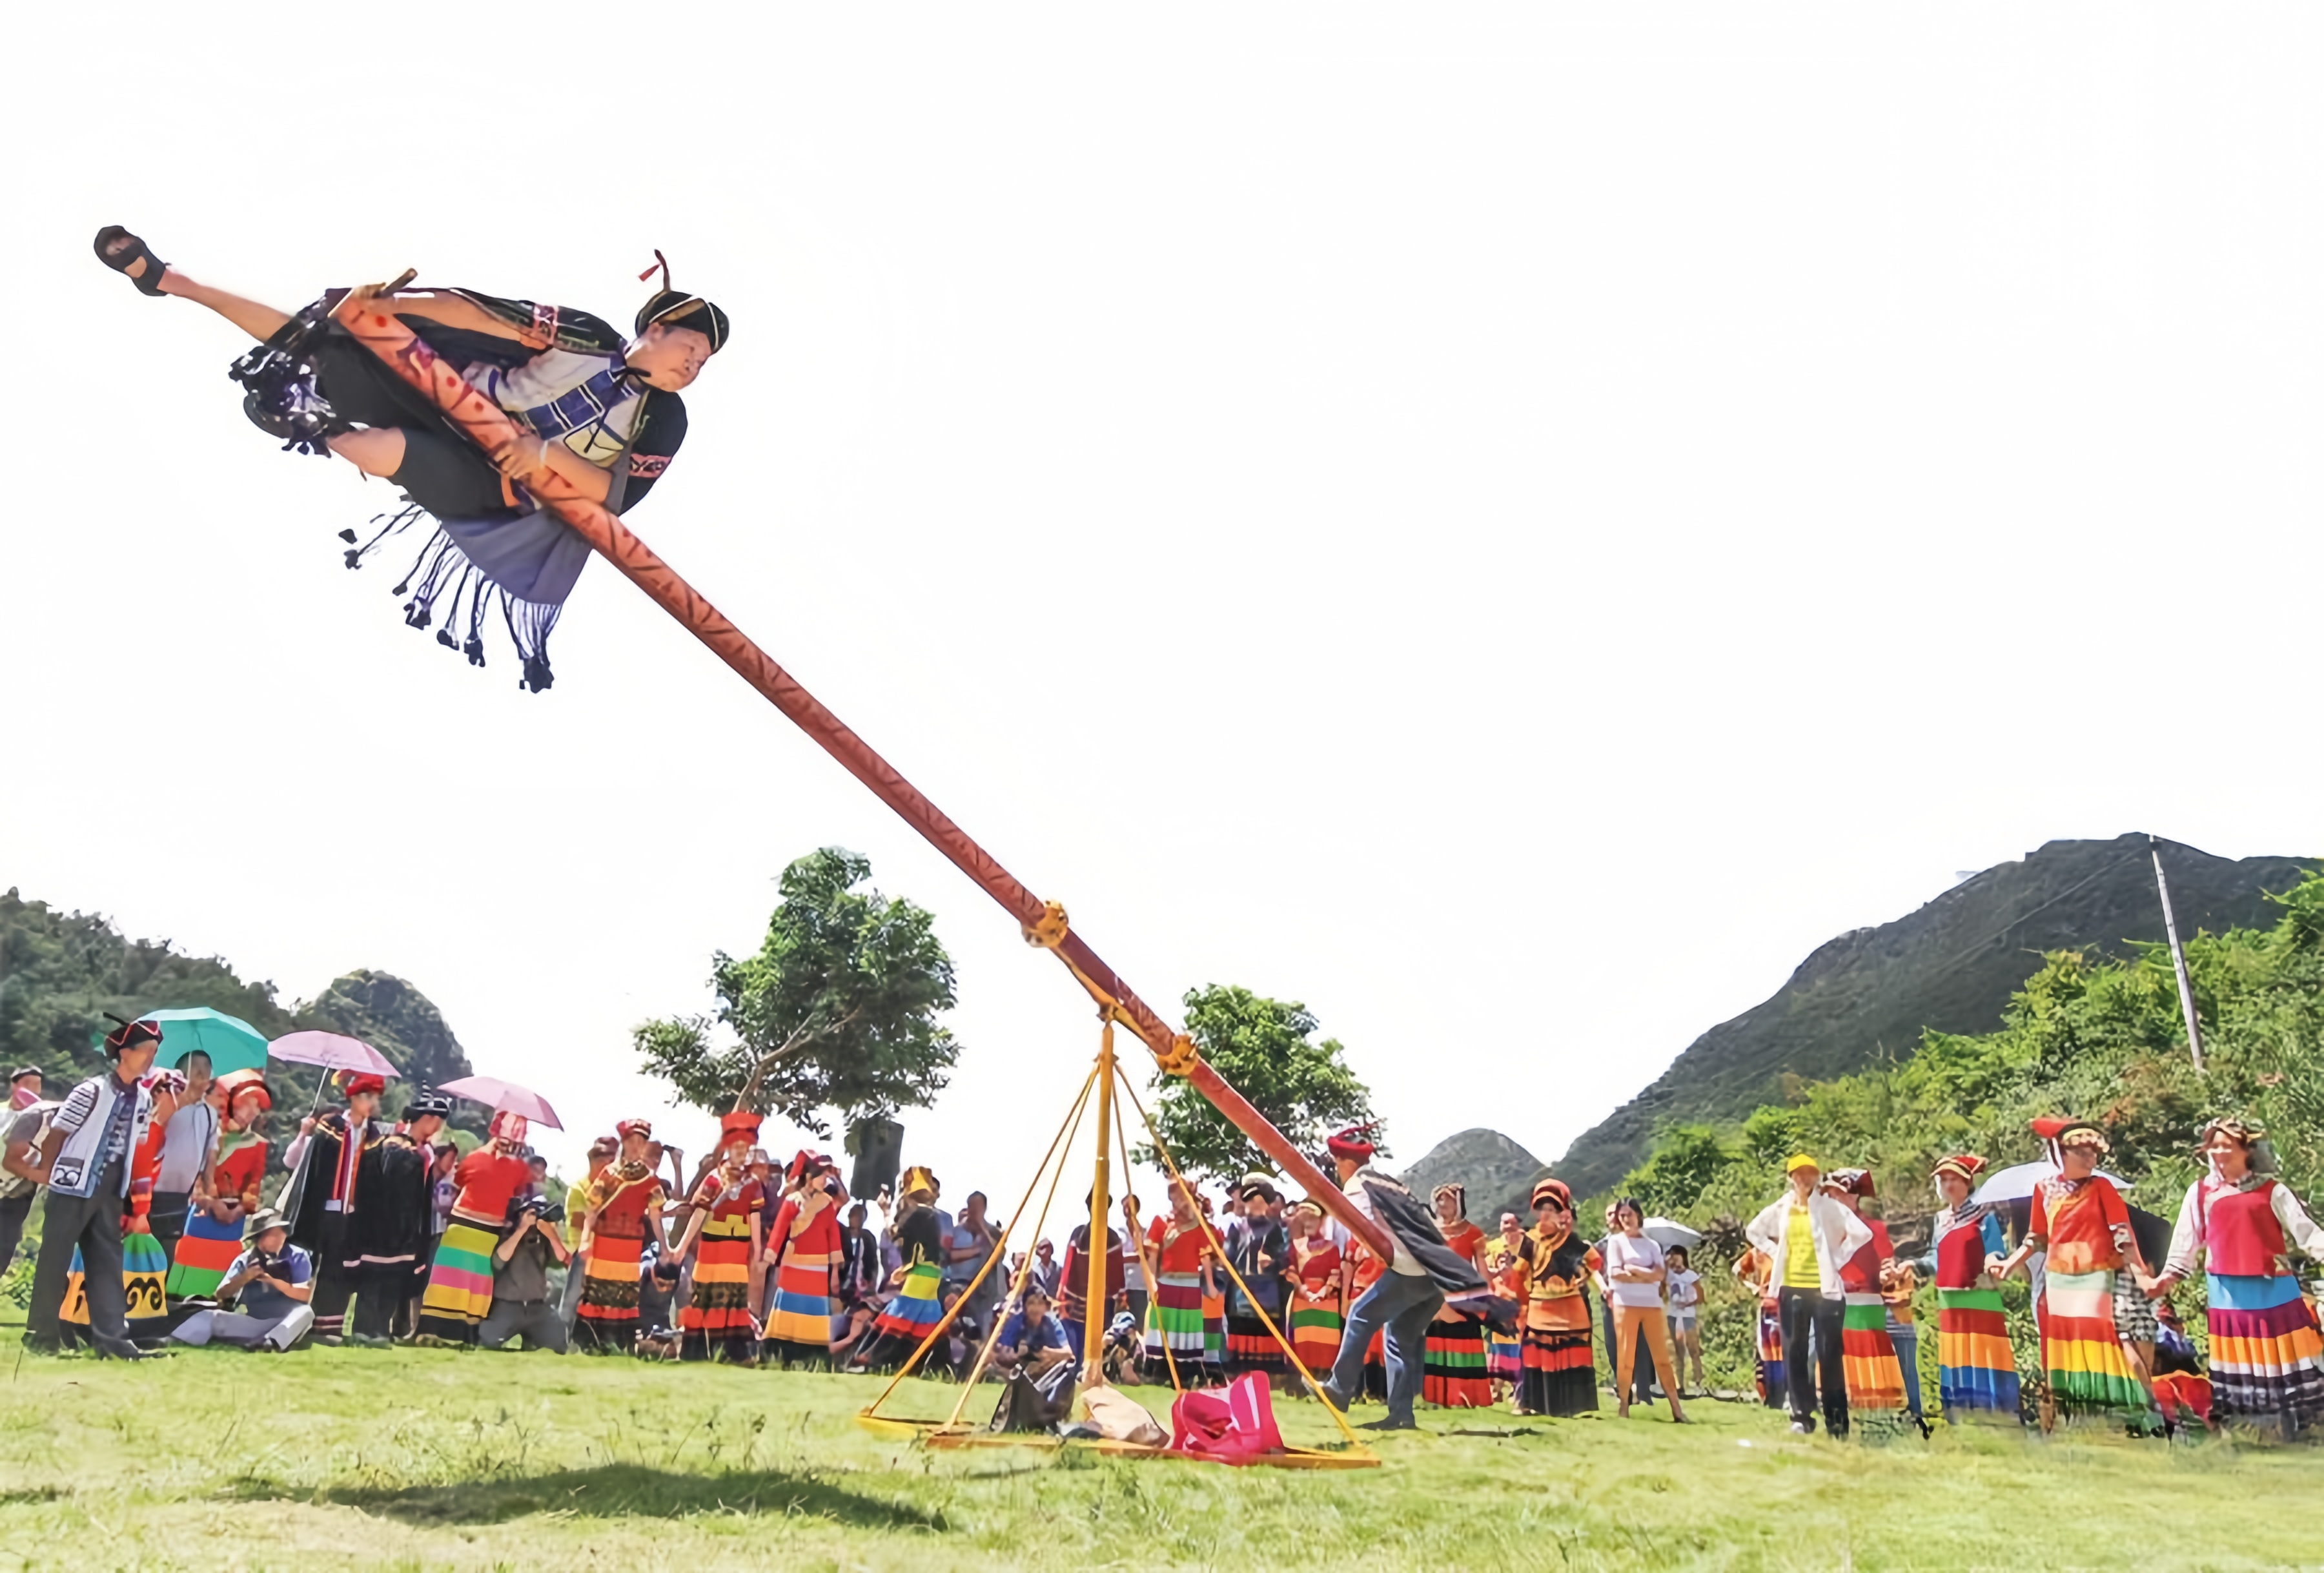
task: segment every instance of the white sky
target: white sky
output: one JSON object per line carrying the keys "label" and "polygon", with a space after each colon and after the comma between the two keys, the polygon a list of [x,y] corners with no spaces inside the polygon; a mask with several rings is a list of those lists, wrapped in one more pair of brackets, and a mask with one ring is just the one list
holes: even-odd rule
{"label": "white sky", "polygon": [[243,345],[195,307],[141,298],[88,254],[97,227],[123,221],[192,273],[284,304],[397,271],[629,317],[653,246],[733,313],[736,338],[692,393],[689,446],[632,524],[1162,1005],[1210,980],[1305,1000],[1375,1087],[1400,1158],[1480,1122],[1548,1156],[1839,930],[1895,918],[1971,870],[2058,838],[2151,829],[2228,856],[2313,851],[2307,587],[2316,577],[2324,14],[2312,8],[1666,6],[881,8],[816,20],[794,8],[283,9],[207,32],[169,11],[44,7],[12,23],[10,232],[0,260],[18,331],[0,403],[14,440],[0,569],[0,880],[310,993],[357,965],[403,974],[442,1006],[480,1069],[550,1089],[579,1138],[662,1097],[630,1070],[633,1022],[706,1004],[710,951],[755,947],[782,865],[825,842],[867,853],[884,888],[930,906],[962,974],[960,1078],[908,1143],[947,1183],[1013,1197],[1094,1043],[1084,1000],[995,907],[602,563],[587,572],[555,641],[556,690],[522,695],[503,643],[481,674],[399,623],[393,560],[346,574],[333,536],[391,500],[343,465],[281,454],[244,423],[223,369]]}

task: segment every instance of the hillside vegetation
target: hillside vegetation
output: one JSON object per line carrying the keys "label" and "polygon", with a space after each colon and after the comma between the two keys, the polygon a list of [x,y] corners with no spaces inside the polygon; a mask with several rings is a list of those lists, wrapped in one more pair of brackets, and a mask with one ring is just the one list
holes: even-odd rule
{"label": "hillside vegetation", "polygon": [[[2135,956],[2138,942],[2163,939],[2163,922],[2145,835],[2126,835],[2109,840],[2052,841],[2019,860],[1987,868],[1897,921],[1840,936],[1816,949],[1769,1000],[1701,1035],[1649,1087],[1573,1142],[1554,1167],[1580,1194],[1603,1190],[1645,1157],[1656,1132],[1678,1122],[1738,1122],[1760,1105],[1783,1101],[1796,1082],[1845,1076],[1910,1053],[1927,1030],[1956,1034],[1991,1032],[2024,980],[2029,958],[2071,949],[2089,959]],[[2181,933],[2271,922],[2266,893],[2292,887],[2305,873],[2297,859],[2262,856],[2235,862],[2167,840],[2161,845]]]}
{"label": "hillside vegetation", "polygon": [[[1664,1127],[1648,1159],[1610,1189],[1710,1232],[1720,1259],[1705,1277],[1731,1295],[1723,1270],[1736,1245],[1736,1227],[1777,1194],[1784,1157],[1803,1149],[1825,1165],[1870,1168],[1899,1246],[1923,1239],[1935,1200],[1927,1178],[1933,1161],[1952,1151],[1978,1152],[1998,1167],[2040,1156],[2028,1120],[2065,1113],[2101,1121],[2113,1145],[2103,1167],[2133,1181],[2132,1202],[2170,1217],[2199,1168],[2193,1147],[2199,1127],[2215,1115],[2255,1118],[2270,1131],[2286,1180],[2301,1197],[2324,1201],[2324,876],[2311,874],[2275,899],[2273,923],[2195,935],[2186,948],[2204,1035],[2207,1069],[2193,1067],[2167,949],[2144,945],[2112,960],[2073,949],[2050,952],[2009,1000],[1999,1030],[1970,1036],[1930,1031],[1901,1063],[1794,1087],[1791,1096],[1729,1124],[1683,1123]],[[1747,1369],[1748,1316],[1708,1318],[1729,1372]],[[2182,1310],[2194,1311],[2200,1283],[2181,1291]]]}
{"label": "hillside vegetation", "polygon": [[[164,939],[129,939],[103,915],[58,910],[11,889],[0,895],[0,1056],[9,1071],[27,1063],[42,1068],[53,1096],[104,1064],[91,1037],[109,1026],[104,1013],[127,1017],[154,1009],[207,1006],[244,1020],[270,1040],[306,1027],[355,1035],[376,1048],[404,1072],[386,1100],[392,1113],[415,1087],[471,1074],[467,1055],[435,1005],[416,986],[390,974],[357,968],[337,978],[316,999],[282,1005],[272,981],[245,982],[224,958],[189,957]],[[320,1073],[305,1067],[272,1063],[266,1074],[277,1095],[273,1152],[278,1161],[290,1130],[316,1094]],[[453,1124],[481,1133],[485,1111],[462,1104]]]}

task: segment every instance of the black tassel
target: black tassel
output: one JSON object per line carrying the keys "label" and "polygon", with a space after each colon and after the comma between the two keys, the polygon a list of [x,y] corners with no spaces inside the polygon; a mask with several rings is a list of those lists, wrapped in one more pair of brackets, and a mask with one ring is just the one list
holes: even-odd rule
{"label": "black tassel", "polygon": [[[521,663],[520,687],[535,693],[547,690],[554,680],[546,646],[562,608],[520,600],[497,585],[463,554],[440,528],[431,535],[392,592],[408,597],[401,606],[407,625],[421,630],[435,629],[436,643],[462,653],[473,667],[487,665],[484,627],[494,598]],[[373,523],[387,523],[370,541],[346,554],[352,568],[384,539],[424,516],[422,509],[408,504],[392,515],[381,515]]]}

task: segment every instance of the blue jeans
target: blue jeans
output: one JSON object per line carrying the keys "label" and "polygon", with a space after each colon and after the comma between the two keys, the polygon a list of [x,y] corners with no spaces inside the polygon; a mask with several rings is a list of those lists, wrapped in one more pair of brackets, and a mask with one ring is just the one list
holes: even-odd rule
{"label": "blue jeans", "polygon": [[1363,1386],[1362,1369],[1366,1352],[1374,1331],[1381,1333],[1388,1381],[1388,1419],[1394,1424],[1411,1424],[1423,1371],[1427,1327],[1443,1302],[1443,1296],[1430,1277],[1388,1272],[1349,1310],[1342,1343],[1326,1386],[1333,1403],[1343,1411]]}
{"label": "blue jeans", "polygon": [[1917,1360],[1917,1330],[1915,1326],[1891,1322],[1888,1330],[1899,1364],[1909,1412],[1915,1419],[1923,1418],[1923,1393]]}

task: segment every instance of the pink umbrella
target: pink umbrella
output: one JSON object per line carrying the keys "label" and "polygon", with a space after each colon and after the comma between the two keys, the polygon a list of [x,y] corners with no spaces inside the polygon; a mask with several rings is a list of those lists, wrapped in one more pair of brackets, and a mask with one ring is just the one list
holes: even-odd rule
{"label": "pink umbrella", "polygon": [[351,1072],[367,1072],[385,1078],[397,1078],[400,1073],[392,1062],[370,1046],[353,1037],[308,1029],[272,1041],[268,1046],[269,1056],[284,1061]]}
{"label": "pink umbrella", "polygon": [[561,1130],[562,1125],[548,1099],[527,1088],[490,1076],[471,1076],[440,1083],[436,1090],[482,1103],[498,1111],[505,1111],[522,1115],[530,1122]]}

